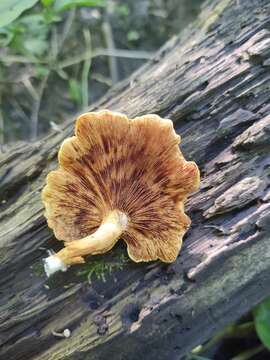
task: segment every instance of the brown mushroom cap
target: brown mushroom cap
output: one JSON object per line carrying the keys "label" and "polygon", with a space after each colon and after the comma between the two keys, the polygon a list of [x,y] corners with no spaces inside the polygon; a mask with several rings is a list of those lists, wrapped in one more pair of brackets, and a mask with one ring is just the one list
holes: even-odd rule
{"label": "brown mushroom cap", "polygon": [[188,194],[198,189],[199,183],[199,171],[196,163],[186,161],[179,149],[180,137],[175,133],[171,120],[163,119],[156,115],[147,115],[131,119],[122,114],[104,110],[99,112],[84,113],[76,121],[75,136],[65,140],[61,146],[58,156],[60,166],[57,170],[50,172],[47,178],[47,183],[42,193],[42,199],[45,205],[48,224],[53,230],[56,238],[66,242],[82,238],[96,231],[106,216],[113,210],[118,209],[129,217],[128,225],[121,238],[126,242],[130,258],[137,262],[159,259],[165,262],[175,261],[181,247],[182,239],[190,224],[190,219],[184,212],[184,203]]}

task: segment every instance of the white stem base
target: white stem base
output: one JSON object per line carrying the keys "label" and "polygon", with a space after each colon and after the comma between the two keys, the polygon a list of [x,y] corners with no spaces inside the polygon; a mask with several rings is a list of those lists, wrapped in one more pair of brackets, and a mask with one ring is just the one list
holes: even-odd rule
{"label": "white stem base", "polygon": [[65,247],[56,254],[52,251],[49,251],[49,257],[44,260],[44,268],[48,277],[60,270],[62,271],[66,271],[68,267],[74,264],[81,264],[85,262],[83,257],[89,255],[103,254],[111,249],[116,243],[122,234],[127,228],[129,219],[126,215],[118,210],[112,210],[103,220],[98,229],[92,234],[80,239],[65,242]]}
{"label": "white stem base", "polygon": [[47,276],[48,277],[49,277],[56,272],[59,271],[65,272],[68,268],[66,264],[58,257],[57,257],[53,251],[49,251],[50,256],[44,259],[43,258],[44,265],[44,269]]}

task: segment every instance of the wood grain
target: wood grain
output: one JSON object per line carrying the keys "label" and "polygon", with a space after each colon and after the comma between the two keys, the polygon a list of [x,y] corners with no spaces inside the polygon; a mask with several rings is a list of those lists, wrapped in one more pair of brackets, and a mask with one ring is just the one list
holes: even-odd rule
{"label": "wood grain", "polygon": [[[53,133],[35,143],[18,145],[7,150],[0,158],[0,261],[0,358],[25,360],[92,359],[178,359],[184,354],[248,311],[270,293],[270,245],[269,241],[270,217],[270,135],[270,83],[269,60],[270,25],[269,21],[270,5],[268,0],[222,1],[206,1],[198,20],[168,42],[153,59],[125,81],[117,85],[90,110],[106,108],[123,112],[132,117],[148,113],[155,113],[173,120],[182,140],[184,157],[198,163],[203,176],[201,189],[189,199],[187,211],[194,222],[185,239],[183,250],[175,263],[170,265],[158,263],[139,265],[128,263],[122,271],[116,271],[104,283],[97,280],[90,285],[72,271],[55,277],[48,282],[44,275],[37,275],[35,269],[45,255],[43,248],[57,248],[57,244],[46,224],[40,194],[47,173],[56,167],[56,155],[61,141],[72,134],[75,116],[64,125],[62,133]],[[63,339],[53,336],[51,331],[62,331],[66,328],[71,329],[71,338]],[[123,247],[112,251],[126,252]]]}

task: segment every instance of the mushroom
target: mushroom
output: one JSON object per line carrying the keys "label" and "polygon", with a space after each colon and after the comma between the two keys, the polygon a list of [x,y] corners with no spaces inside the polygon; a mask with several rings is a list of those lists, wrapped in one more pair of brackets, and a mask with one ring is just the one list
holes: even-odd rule
{"label": "mushroom", "polygon": [[126,242],[129,257],[136,262],[158,260],[169,263],[175,261],[181,248],[183,236],[189,227],[191,222],[189,217],[184,213],[184,204],[188,194],[197,190],[199,186],[200,177],[197,165],[193,162],[186,161],[179,148],[180,136],[175,133],[172,121],[152,114],[130,119],[126,115],[106,110],[82,114],[76,121],[75,136],[67,139],[61,145],[58,156],[59,168],[47,175],[47,183],[42,192],[42,199],[45,205],[48,226],[53,229],[56,239],[64,241],[65,247],[56,254],[52,252],[44,261],[45,270],[48,276],[59,270],[66,271],[70,265],[84,263],[84,256],[105,253],[113,247],[120,237]]}

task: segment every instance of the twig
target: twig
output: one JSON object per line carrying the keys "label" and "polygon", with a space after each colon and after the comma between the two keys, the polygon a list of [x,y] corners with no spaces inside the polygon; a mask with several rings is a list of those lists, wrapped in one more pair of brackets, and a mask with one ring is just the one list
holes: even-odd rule
{"label": "twig", "polygon": [[0,150],[1,152],[4,144],[4,121],[2,109],[2,97],[0,94]]}
{"label": "twig", "polygon": [[62,48],[65,41],[71,29],[74,19],[75,19],[76,9],[74,8],[75,9],[71,9],[67,18],[64,24],[63,31],[61,38],[61,42],[59,47],[60,49]]}
{"label": "twig", "polygon": [[[110,16],[113,10],[113,4],[111,0],[108,0],[106,8],[105,18],[103,24],[102,23],[102,28],[105,39],[105,43],[108,49],[108,50],[113,51],[115,50],[115,46],[112,28],[110,22]],[[113,85],[119,81],[119,77],[117,59],[114,57],[109,57],[109,65],[110,73]]]}
{"label": "twig", "polygon": [[[117,57],[131,59],[151,60],[154,56],[156,52],[153,52],[138,50],[116,49],[112,50],[102,48],[98,48],[90,52],[86,52],[79,56],[63,61],[58,64],[58,68],[61,69],[74,65],[86,60],[101,56],[112,57]],[[6,56],[0,60],[0,62],[5,63],[16,63],[35,64],[39,64],[48,65],[49,64],[48,60],[41,60],[27,59],[23,57],[19,56]]]}
{"label": "twig", "polygon": [[117,57],[135,59],[143,59],[147,60],[152,59],[155,54],[154,52],[140,51],[128,50],[122,49],[118,49],[110,50],[101,48],[97,48],[91,52],[86,52],[79,56],[63,61],[59,63],[59,68],[61,69],[74,65],[91,58],[92,59],[99,56]]}
{"label": "twig", "polygon": [[47,82],[49,75],[49,74],[43,78],[41,83],[40,86],[37,99],[34,101],[32,114],[31,115],[31,138],[32,140],[36,139],[38,132],[38,120],[40,107],[43,95]]}
{"label": "twig", "polygon": [[[31,116],[31,139],[34,140],[37,138],[38,132],[38,127],[39,113],[42,99],[47,83],[50,74],[50,70],[49,70],[46,76],[43,77],[41,81],[37,96],[34,101],[33,106],[33,108]],[[57,28],[53,27],[52,32],[51,45],[50,58],[49,62],[50,66],[53,66],[57,57],[58,52],[57,35],[56,29]]]}
{"label": "twig", "polygon": [[29,120],[29,115],[28,117],[22,107],[16,99],[15,97],[14,97],[11,102],[11,103],[16,110],[18,114],[21,118],[23,120],[27,123]]}
{"label": "twig", "polygon": [[[83,67],[82,74],[82,78],[81,82],[82,88],[82,104],[83,108],[87,108],[88,106],[88,82],[89,72],[91,65],[91,59],[87,59],[89,60],[85,60]],[[91,35],[89,29],[84,29],[83,34],[84,34],[85,44],[86,48],[88,52],[91,52]]]}
{"label": "twig", "polygon": [[29,77],[26,77],[21,80],[23,84],[29,93],[36,102],[38,100],[38,96],[36,90],[33,86],[31,82]]}
{"label": "twig", "polygon": [[[61,36],[58,36],[57,32],[55,26],[52,33],[52,42],[51,59],[55,65],[57,59],[62,49],[65,42],[70,31],[76,14],[75,9],[72,9],[69,13],[69,14],[65,22],[63,27],[63,31]],[[58,41],[58,37],[60,37],[60,41]]]}
{"label": "twig", "polygon": [[54,63],[56,61],[59,51],[58,38],[58,34],[55,26],[53,26],[52,31],[51,51],[50,53],[51,61]]}
{"label": "twig", "polygon": [[99,73],[96,73],[92,72],[91,74],[91,78],[96,81],[106,85],[109,87],[112,86],[112,82],[111,79]]}
{"label": "twig", "polygon": [[47,62],[47,60],[41,60],[33,58],[29,59],[23,56],[15,55],[5,55],[5,57],[2,57],[0,61],[0,62],[5,63],[9,63],[7,64],[14,63],[32,64],[46,64]]}

